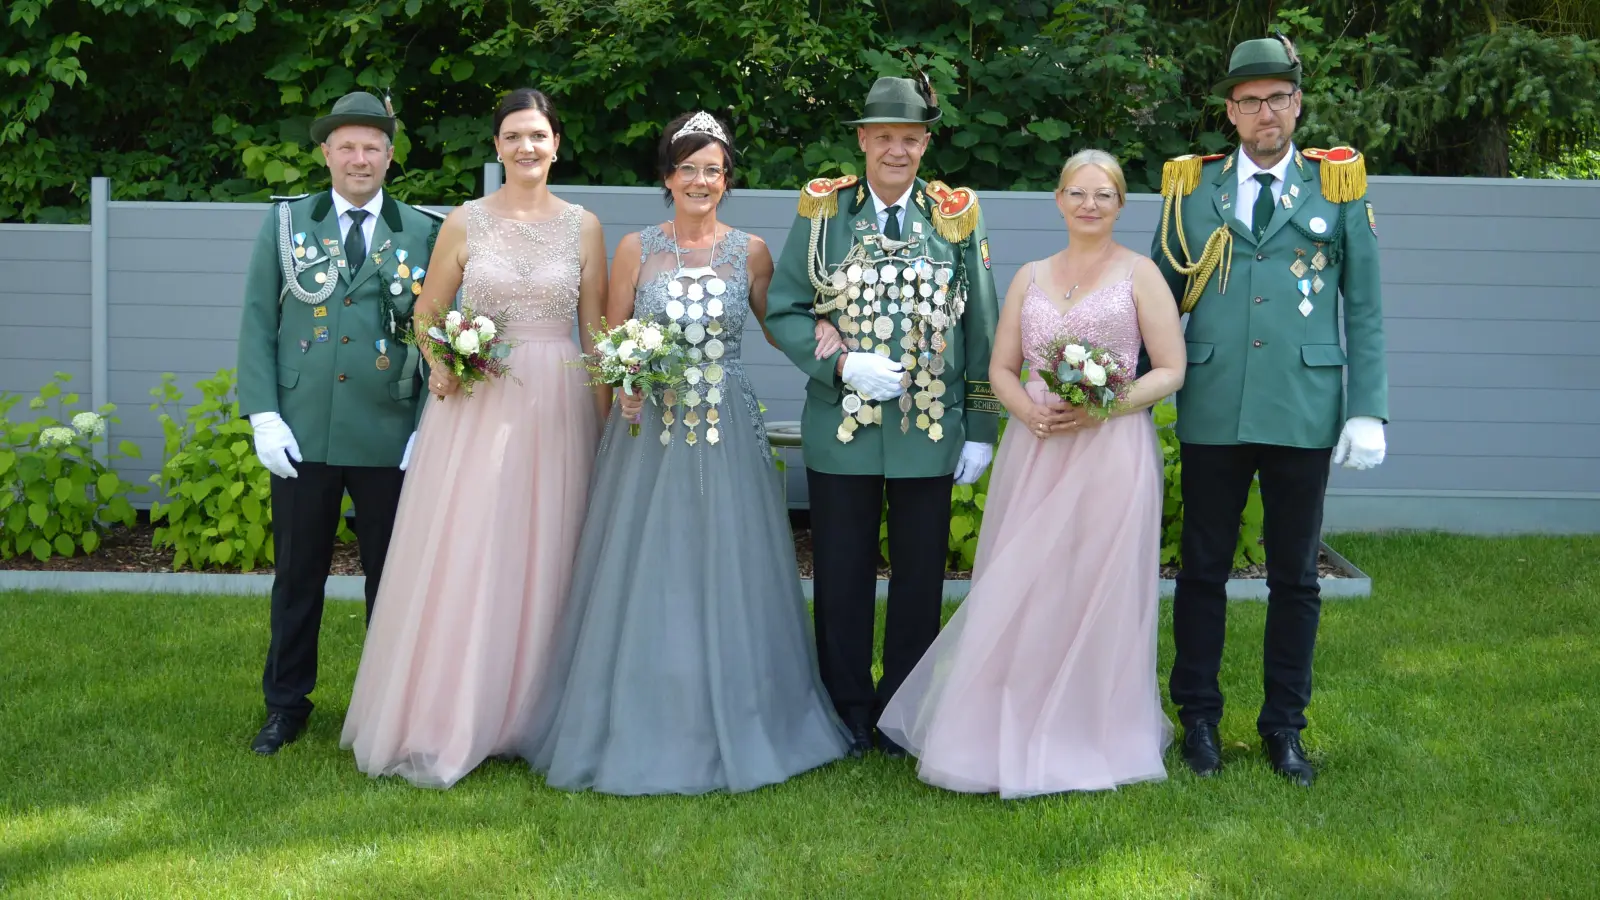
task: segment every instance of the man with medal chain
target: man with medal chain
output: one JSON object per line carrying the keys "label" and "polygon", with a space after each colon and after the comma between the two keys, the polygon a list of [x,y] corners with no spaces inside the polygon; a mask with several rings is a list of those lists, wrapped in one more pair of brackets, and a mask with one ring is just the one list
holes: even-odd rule
{"label": "man with medal chain", "polygon": [[[850,121],[865,157],[865,182],[853,176],[808,181],[774,277],[766,323],[775,342],[808,377],[802,427],[813,533],[816,637],[822,679],[852,738],[851,755],[860,756],[875,743],[890,756],[904,753],[874,729],[880,711],[938,634],[949,533],[952,483],[975,483],[992,459],[1000,406],[988,384],[988,363],[998,311],[985,228],[974,192],[918,178],[919,166],[941,112],[927,79],[879,78],[868,94],[861,118]],[[882,678],[875,688],[871,676],[880,516],[887,498],[890,574]]]}
{"label": "man with medal chain", "polygon": [[332,190],[276,199],[257,237],[247,275],[238,344],[239,411],[250,418],[258,458],[270,472],[275,571],[271,599],[271,638],[262,679],[268,718],[251,744],[257,754],[270,755],[301,735],[311,712],[324,593],[344,494],[351,496],[365,582],[368,621],[376,597],[422,399],[420,353],[400,342],[440,224],[438,215],[398,202],[382,190],[397,124],[388,103],[366,92],[352,92],[310,126],[330,169]]}

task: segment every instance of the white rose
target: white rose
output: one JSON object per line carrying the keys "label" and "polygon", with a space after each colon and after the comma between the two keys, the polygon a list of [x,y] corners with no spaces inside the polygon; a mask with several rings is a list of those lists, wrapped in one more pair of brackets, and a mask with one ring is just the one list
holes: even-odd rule
{"label": "white rose", "polygon": [[489,340],[493,338],[497,332],[494,323],[488,318],[484,316],[478,316],[473,320],[473,324],[483,340]]}
{"label": "white rose", "polygon": [[450,310],[447,314],[445,319],[447,327],[454,331],[458,330],[462,325],[463,317],[459,310]]}
{"label": "white rose", "polygon": [[638,347],[637,343],[633,340],[629,339],[624,341],[619,345],[617,353],[618,358],[625,361],[632,359],[634,353]]}
{"label": "white rose", "polygon": [[480,346],[479,336],[477,332],[471,329],[467,329],[460,332],[454,340],[453,344],[456,350],[462,354],[469,355],[476,353]]}
{"label": "white rose", "polygon": [[1070,344],[1065,347],[1063,351],[1063,357],[1066,362],[1077,367],[1089,360],[1089,354],[1085,347],[1075,344]]}
{"label": "white rose", "polygon": [[1104,368],[1092,361],[1085,362],[1083,368],[1084,378],[1093,386],[1103,386],[1106,381],[1107,374]]}
{"label": "white rose", "polygon": [[661,330],[655,326],[651,326],[644,329],[641,335],[640,344],[647,350],[653,350],[657,349],[662,345],[663,337]]}

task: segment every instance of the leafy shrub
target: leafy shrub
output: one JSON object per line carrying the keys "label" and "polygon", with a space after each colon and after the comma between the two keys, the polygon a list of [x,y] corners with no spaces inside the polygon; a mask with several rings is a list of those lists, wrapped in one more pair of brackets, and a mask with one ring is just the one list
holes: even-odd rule
{"label": "leafy shrub", "polygon": [[[254,452],[251,425],[238,413],[235,370],[227,369],[196,384],[202,399],[179,414],[184,395],[169,372],[151,392],[165,438],[162,470],[150,478],[168,499],[151,505],[151,522],[157,524],[153,546],[174,548],[173,569],[219,567],[248,571],[274,560],[271,512],[271,477]],[[355,539],[342,516],[337,534],[341,543]],[[341,511],[348,512],[352,502],[346,497]]]}
{"label": "leafy shrub", "polygon": [[[41,562],[57,555],[70,557],[80,549],[89,554],[98,548],[109,526],[118,522],[130,527],[135,521],[135,512],[128,500],[129,493],[141,493],[146,489],[123,481],[106,463],[116,458],[140,456],[138,447],[124,440],[115,451],[109,446],[108,423],[116,423],[114,404],[105,404],[96,411],[78,410],[79,395],[65,390],[71,373],[58,372],[28,404],[29,410],[42,411],[54,403],[56,416],[40,415],[26,422],[11,422],[8,413],[21,397],[0,393],[0,557],[9,558],[28,552]],[[101,439],[107,442],[105,461],[94,458],[94,444]]]}

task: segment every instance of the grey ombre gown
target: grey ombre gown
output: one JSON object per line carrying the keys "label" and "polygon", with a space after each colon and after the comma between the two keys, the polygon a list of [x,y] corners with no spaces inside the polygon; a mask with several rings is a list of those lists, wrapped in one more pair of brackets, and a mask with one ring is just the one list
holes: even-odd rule
{"label": "grey ombre gown", "polygon": [[619,407],[613,409],[602,438],[553,679],[549,683],[549,727],[530,757],[553,787],[618,794],[699,793],[717,790],[745,791],[777,782],[844,756],[848,737],[822,687],[779,480],[757,404],[740,362],[740,344],[748,314],[748,234],[732,231],[710,250],[681,251],[659,227],[643,230],[635,318],[683,324],[702,352],[697,383],[682,391],[676,406],[645,404],[639,436],[630,436]]}

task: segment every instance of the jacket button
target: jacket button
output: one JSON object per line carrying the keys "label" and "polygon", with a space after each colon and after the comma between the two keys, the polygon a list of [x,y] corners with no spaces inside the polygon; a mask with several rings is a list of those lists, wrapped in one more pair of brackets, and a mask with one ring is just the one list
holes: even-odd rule
{"label": "jacket button", "polygon": [[[1255,256],[1257,261],[1264,261],[1266,257],[1264,253],[1259,253]],[[347,297],[346,304],[348,305],[349,301]]]}
{"label": "jacket button", "polygon": [[[341,343],[348,344],[350,340],[348,336],[343,336],[341,339]],[[1257,298],[1257,302],[1259,302],[1259,298]]]}
{"label": "jacket button", "polygon": [[[338,377],[338,381],[342,382],[346,381],[346,375],[341,373],[336,377]],[[1259,347],[1259,340],[1257,344]]]}
{"label": "jacket button", "polygon": [[[1254,346],[1258,348],[1262,346],[1262,341],[1258,340],[1253,341]],[[344,377],[342,374],[339,379],[342,381]]]}
{"label": "jacket button", "polygon": [[1254,302],[1258,304],[1263,302],[1263,298],[1259,296],[1254,298]]}
{"label": "jacket button", "polygon": [[354,300],[351,297],[346,297],[344,300],[344,306],[350,306]]}

